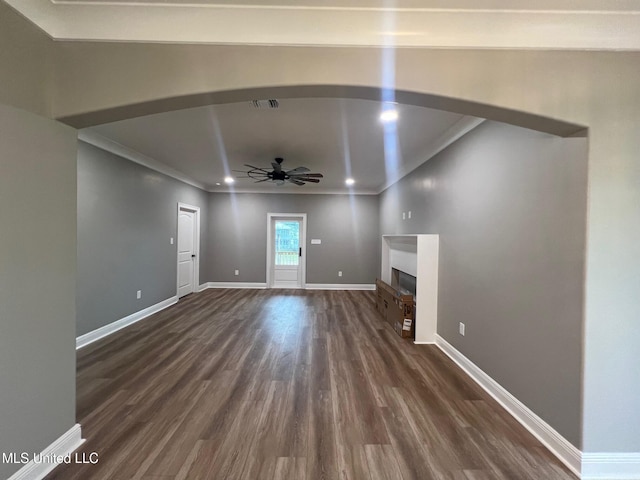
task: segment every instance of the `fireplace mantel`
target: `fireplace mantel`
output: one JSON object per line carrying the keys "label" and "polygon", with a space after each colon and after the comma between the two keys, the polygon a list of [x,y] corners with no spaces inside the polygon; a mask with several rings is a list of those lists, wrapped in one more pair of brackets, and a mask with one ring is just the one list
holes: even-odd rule
{"label": "fireplace mantel", "polygon": [[381,280],[391,284],[392,269],[395,268],[416,277],[415,343],[434,343],[437,329],[438,260],[439,236],[435,234],[409,234],[405,235],[382,235],[382,251]]}

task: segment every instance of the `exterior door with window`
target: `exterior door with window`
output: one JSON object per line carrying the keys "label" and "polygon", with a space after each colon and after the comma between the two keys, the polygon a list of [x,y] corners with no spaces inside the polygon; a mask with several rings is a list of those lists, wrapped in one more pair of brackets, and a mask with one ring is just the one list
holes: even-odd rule
{"label": "exterior door with window", "polygon": [[271,244],[270,287],[275,288],[303,288],[303,266],[304,255],[303,248],[304,244],[303,217],[290,217],[280,218],[274,217],[271,221]]}

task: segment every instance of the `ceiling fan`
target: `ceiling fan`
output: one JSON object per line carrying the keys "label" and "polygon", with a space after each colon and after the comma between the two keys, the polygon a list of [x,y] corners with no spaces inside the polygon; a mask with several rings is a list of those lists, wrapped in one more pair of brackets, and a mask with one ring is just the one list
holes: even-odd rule
{"label": "ceiling fan", "polygon": [[271,163],[273,170],[252,166],[254,165],[245,164],[249,169],[248,171],[240,170],[233,170],[234,172],[245,173],[246,176],[237,178],[250,178],[256,181],[253,183],[259,183],[271,180],[277,185],[283,185],[287,182],[301,186],[308,182],[311,183],[319,183],[323,175],[319,173],[311,173],[307,167],[301,166],[291,170],[286,171],[282,169],[283,158],[276,158]]}

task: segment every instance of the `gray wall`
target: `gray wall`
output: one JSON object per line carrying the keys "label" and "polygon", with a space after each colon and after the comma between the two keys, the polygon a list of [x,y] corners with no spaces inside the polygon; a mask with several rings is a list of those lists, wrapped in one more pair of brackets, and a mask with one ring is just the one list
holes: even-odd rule
{"label": "gray wall", "polygon": [[[76,137],[75,130],[50,120],[0,104],[0,305],[0,452],[40,452],[75,424],[75,334],[76,242],[76,164],[75,159]],[[20,465],[0,464],[0,478],[6,478],[19,469]]]}
{"label": "gray wall", "polygon": [[[546,421],[577,447],[581,447],[581,360],[582,354],[587,167],[586,139],[564,139],[504,124],[486,122],[381,194],[381,233],[436,233],[440,235],[440,260],[438,333]],[[466,323],[466,337],[458,335],[458,322]],[[402,211],[412,212],[412,220],[402,220]]]}
{"label": "gray wall", "polygon": [[[78,142],[78,255],[77,336],[81,335],[113,322],[176,295],[177,271],[177,203],[181,202],[201,207],[201,258],[207,258],[207,194],[203,191],[83,142]],[[205,263],[200,264],[200,283],[206,281],[208,275]],[[136,290],[142,290],[142,299],[136,300]],[[170,244],[170,237],[174,237],[174,245]]]}
{"label": "gray wall", "polygon": [[51,103],[49,97],[51,90],[48,86],[50,78],[50,59],[52,55],[51,47],[53,43],[46,34],[7,5],[0,1],[0,62],[0,103],[13,106],[44,115],[49,113]]}
{"label": "gray wall", "polygon": [[[267,213],[307,213],[307,283],[344,284],[373,284],[379,269],[380,254],[378,221],[378,201],[376,196],[365,195],[265,194],[231,194],[211,193],[209,207],[209,245],[208,270],[212,282],[266,282]],[[310,245],[310,239],[321,238],[321,245]],[[234,269],[239,269],[240,276],[234,276]],[[338,270],[343,271],[343,277],[338,277]]]}

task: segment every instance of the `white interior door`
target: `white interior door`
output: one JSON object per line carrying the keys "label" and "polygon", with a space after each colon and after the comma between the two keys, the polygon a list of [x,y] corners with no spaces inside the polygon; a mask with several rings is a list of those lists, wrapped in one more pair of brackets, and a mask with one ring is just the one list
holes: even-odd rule
{"label": "white interior door", "polygon": [[178,216],[178,240],[177,244],[178,254],[178,297],[184,296],[196,290],[196,280],[195,276],[197,259],[196,254],[196,213],[191,211],[180,208]]}
{"label": "white interior door", "polygon": [[270,224],[271,247],[270,264],[270,288],[304,288],[304,217],[272,217]]}

